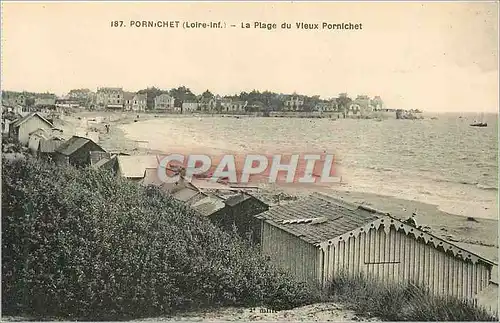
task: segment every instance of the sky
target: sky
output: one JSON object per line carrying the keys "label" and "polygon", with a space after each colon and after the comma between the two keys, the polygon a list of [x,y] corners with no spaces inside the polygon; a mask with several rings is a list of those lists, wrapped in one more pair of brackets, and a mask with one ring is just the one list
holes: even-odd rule
{"label": "sky", "polygon": [[[170,3],[12,3],[2,2],[1,86],[3,90],[50,92],[61,95],[74,88],[89,88],[95,91],[98,86],[115,86],[134,91],[151,86],[167,89],[184,85],[199,94],[208,89],[214,93],[227,95],[254,90],[319,95],[325,99],[346,91],[352,98],[362,93],[371,96],[380,95],[389,108],[420,109],[433,112],[498,111],[498,2],[344,3],[254,3],[204,3],[200,2]],[[131,20],[194,21],[222,21],[228,27],[223,29],[117,28],[110,27],[112,20],[123,20],[128,26]],[[322,22],[333,23],[349,22],[362,24],[362,30],[321,30]],[[241,28],[241,24],[259,22],[278,24],[277,30]],[[296,22],[320,23],[319,30],[301,30],[294,28]],[[292,23],[292,30],[278,28],[283,22]]]}

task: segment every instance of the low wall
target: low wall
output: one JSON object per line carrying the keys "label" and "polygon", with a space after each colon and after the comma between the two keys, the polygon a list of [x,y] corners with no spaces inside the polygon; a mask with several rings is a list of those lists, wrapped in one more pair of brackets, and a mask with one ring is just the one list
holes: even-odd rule
{"label": "low wall", "polygon": [[368,116],[372,118],[387,119],[395,119],[396,117],[396,112],[394,111],[373,111],[369,113],[368,112]]}
{"label": "low wall", "polygon": [[270,118],[271,117],[279,117],[300,118],[335,118],[333,119],[343,118],[343,114],[338,112],[302,112],[280,111],[273,111],[269,113]]}

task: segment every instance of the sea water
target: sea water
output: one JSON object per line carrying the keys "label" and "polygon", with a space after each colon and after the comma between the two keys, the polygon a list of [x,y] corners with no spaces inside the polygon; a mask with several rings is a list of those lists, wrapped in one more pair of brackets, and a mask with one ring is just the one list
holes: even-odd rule
{"label": "sea water", "polygon": [[215,153],[263,153],[267,154],[282,153],[323,152],[335,154],[338,165],[338,173],[342,178],[343,185],[334,187],[340,189],[380,194],[437,205],[441,210],[455,214],[496,219],[498,215],[497,209],[498,173],[498,115],[487,116],[488,127],[480,128],[468,126],[477,116],[469,115],[444,114],[435,119],[413,120],[402,120],[390,119],[381,121],[354,119],[253,118],[204,117],[200,118],[160,118],[121,126],[129,139],[146,141],[148,148],[168,152],[179,147],[188,148],[192,151],[203,153],[210,149]]}

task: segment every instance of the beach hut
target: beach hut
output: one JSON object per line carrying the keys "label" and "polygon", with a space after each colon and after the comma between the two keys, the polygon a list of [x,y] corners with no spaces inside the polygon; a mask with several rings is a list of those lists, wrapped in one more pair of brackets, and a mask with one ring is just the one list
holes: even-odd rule
{"label": "beach hut", "polygon": [[116,163],[117,170],[116,172],[118,176],[124,177],[133,181],[140,182],[144,179],[146,173],[146,169],[156,169],[159,165],[159,158],[155,155],[142,155],[132,156],[122,155],[118,155],[116,157],[117,165]]}
{"label": "beach hut", "polygon": [[64,140],[61,129],[54,128],[50,129],[40,128],[29,134],[28,147],[33,154],[39,156],[43,154],[45,158],[47,154],[54,154],[55,150]]}
{"label": "beach hut", "polygon": [[53,125],[46,119],[37,113],[31,113],[26,116],[10,124],[9,129],[9,136],[14,138],[18,141],[23,145],[27,145],[29,141],[30,134],[39,129],[45,129],[49,130],[53,128]]}
{"label": "beach hut", "polygon": [[158,168],[147,168],[140,183],[144,186],[154,185],[174,198],[188,205],[199,214],[210,219],[213,223],[226,230],[231,230],[236,227],[241,236],[254,238],[256,235],[252,232],[261,230],[258,222],[253,216],[269,209],[268,205],[247,192],[231,189],[227,185],[201,180],[188,181],[181,176],[177,182],[163,182],[158,176]]}
{"label": "beach hut", "polygon": [[[214,224],[227,231],[232,231],[235,227],[240,236],[247,238],[256,242],[260,236],[260,224],[253,216],[270,209],[268,205],[247,192],[226,189],[225,191],[218,190],[214,192],[201,190],[199,194],[191,196],[186,201],[197,213],[210,219]],[[172,194],[179,199],[179,193]]]}
{"label": "beach hut", "polygon": [[414,283],[425,287],[435,294],[451,296],[473,300],[475,295],[485,289],[490,283],[491,273],[494,263],[472,252],[459,247],[434,235],[404,223],[389,215],[366,207],[346,203],[341,200],[315,192],[306,198],[281,206],[273,207],[268,211],[256,216],[260,220],[261,226],[260,240],[262,252],[279,266],[289,271],[299,280],[318,284],[326,288],[330,281],[341,273],[354,276],[361,274],[388,283]]}
{"label": "beach hut", "polygon": [[49,138],[49,136],[45,129],[38,129],[33,132],[29,134],[28,147],[31,153],[36,155],[38,152],[40,144],[41,141],[45,139]]}
{"label": "beach hut", "polygon": [[38,156],[43,159],[46,160],[53,160],[54,158],[55,153],[58,147],[62,145],[65,141],[62,137],[58,137],[57,136],[47,139],[42,139],[39,144],[38,151]]}
{"label": "beach hut", "polygon": [[210,219],[225,208],[225,204],[223,199],[217,196],[203,194],[203,198],[193,203],[189,203],[192,209],[193,209],[199,214]]}
{"label": "beach hut", "polygon": [[162,191],[170,195],[176,199],[187,204],[191,205],[204,198],[208,196],[202,192],[199,187],[198,187],[191,182],[186,180],[182,176],[175,182],[165,182],[160,179],[158,175],[158,168],[147,168],[144,174],[144,178],[140,182],[141,185],[146,186],[152,185],[158,187]]}
{"label": "beach hut", "polygon": [[78,167],[91,166],[91,152],[96,151],[105,152],[105,150],[97,144],[88,138],[77,136],[73,136],[68,140],[66,141],[58,147],[55,151],[54,158],[57,163],[62,165],[66,164],[70,164]]}
{"label": "beach hut", "polygon": [[217,190],[211,194],[223,201],[224,205],[223,209],[210,215],[210,220],[220,227],[231,232],[235,227],[238,233],[243,237],[248,238],[256,243],[258,243],[260,239],[260,223],[254,216],[266,211],[269,210],[269,205],[265,203],[261,200],[249,193],[241,190],[227,189],[223,190]]}

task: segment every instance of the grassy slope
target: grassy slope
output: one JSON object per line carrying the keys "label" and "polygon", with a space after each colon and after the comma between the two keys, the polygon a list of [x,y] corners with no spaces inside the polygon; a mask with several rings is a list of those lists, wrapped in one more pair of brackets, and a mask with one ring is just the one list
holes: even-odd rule
{"label": "grassy slope", "polygon": [[4,158],[2,172],[2,227],[3,311],[7,313],[94,319],[116,319],[167,314],[177,310],[217,306],[265,306],[277,309],[284,309],[314,301],[316,297],[313,291],[294,281],[286,274],[276,270],[255,251],[235,237],[225,233],[175,200],[155,189],[145,189],[127,181],[91,169],[77,170],[70,167],[62,168],[35,160],[7,162]]}

